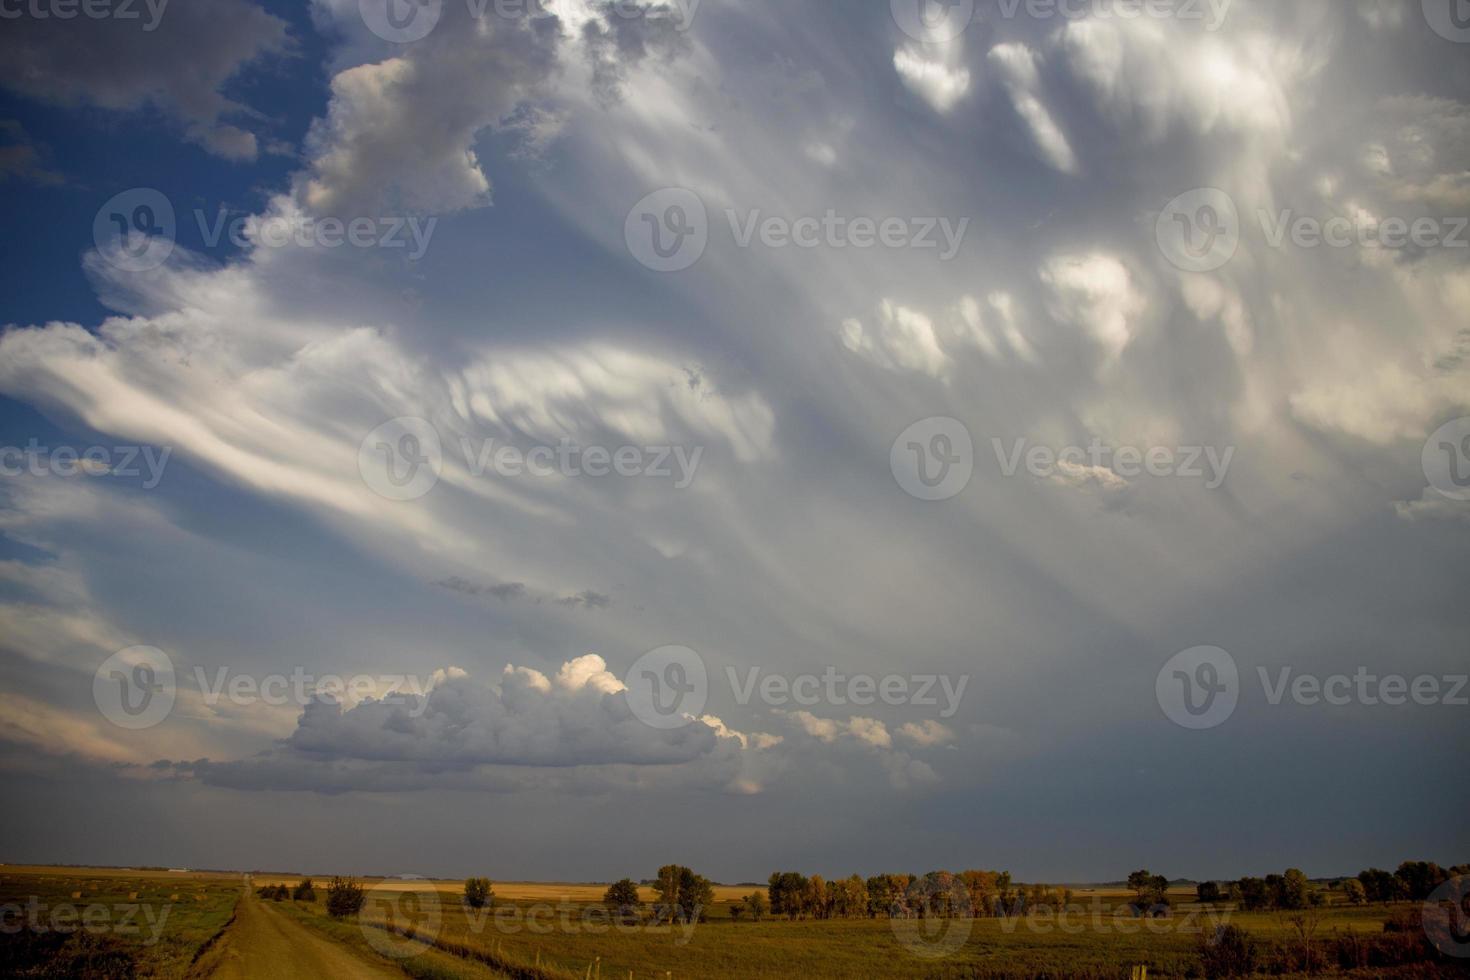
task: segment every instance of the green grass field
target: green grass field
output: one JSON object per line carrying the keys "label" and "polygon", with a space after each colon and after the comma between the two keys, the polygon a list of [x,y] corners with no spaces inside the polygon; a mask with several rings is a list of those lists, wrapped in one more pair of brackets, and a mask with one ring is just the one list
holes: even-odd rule
{"label": "green grass field", "polygon": [[240,892],[239,880],[120,872],[77,873],[62,869],[0,872],[0,906],[4,907],[0,930],[0,977],[68,977],[72,976],[186,978],[200,952],[230,920]]}
{"label": "green grass field", "polygon": [[[1168,919],[1142,920],[1114,910],[1111,899],[1084,904],[1064,918],[1046,914],[1009,919],[937,920],[938,934],[926,936],[921,922],[893,923],[882,919],[734,921],[725,903],[713,910],[708,921],[694,926],[613,925],[598,907],[579,902],[497,902],[497,912],[475,913],[465,910],[447,886],[430,899],[422,888],[401,892],[384,883],[372,891],[362,919],[371,927],[391,926],[432,944],[436,977],[457,975],[437,954],[446,953],[475,968],[474,977],[487,965],[505,975],[533,978],[709,978],[715,980],[786,977],[962,980],[966,978],[1129,978],[1134,967],[1146,966],[1151,978],[1203,977],[1198,950],[1202,935],[1225,923],[1244,927],[1259,942],[1264,959],[1289,956],[1301,939],[1289,916],[1282,913],[1241,913],[1182,904]],[[1385,921],[1408,908],[1337,906],[1321,910],[1312,940],[1321,957],[1318,975],[1376,977],[1470,975],[1470,964],[1380,964],[1354,970],[1339,967],[1337,947],[1349,936],[1369,945],[1386,938]],[[300,916],[326,918],[321,899],[295,909]]]}

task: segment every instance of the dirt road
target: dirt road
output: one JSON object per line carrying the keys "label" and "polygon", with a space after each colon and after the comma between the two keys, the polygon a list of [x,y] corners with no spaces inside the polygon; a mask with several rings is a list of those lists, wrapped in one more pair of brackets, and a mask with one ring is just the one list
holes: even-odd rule
{"label": "dirt road", "polygon": [[402,972],[382,962],[374,962],[337,943],[313,932],[258,899],[247,889],[238,907],[235,920],[220,941],[220,947],[215,954],[218,964],[211,976],[217,980],[405,980]]}

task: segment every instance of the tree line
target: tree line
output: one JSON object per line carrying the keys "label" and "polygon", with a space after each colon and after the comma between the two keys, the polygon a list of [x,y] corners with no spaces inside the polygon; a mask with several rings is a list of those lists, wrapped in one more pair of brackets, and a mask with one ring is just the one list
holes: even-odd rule
{"label": "tree line", "polygon": [[289,900],[301,902],[314,902],[316,895],[312,879],[308,877],[303,879],[293,887],[289,887],[283,883],[263,886],[256,890],[257,896],[263,899],[278,901],[284,901]]}
{"label": "tree line", "polygon": [[807,876],[792,871],[771,874],[764,903],[752,901],[759,893],[745,898],[746,913],[754,919],[761,904],[769,909],[770,914],[790,919],[947,917],[987,917],[1008,915],[1019,909],[1061,908],[1073,900],[1072,890],[1041,884],[1017,884],[1008,871],[969,870],[958,873],[940,870],[920,875],[887,873],[864,878],[857,874],[828,882],[820,875]]}
{"label": "tree line", "polygon": [[[961,872],[933,871],[923,875],[879,874],[865,878],[858,874],[832,880],[793,871],[775,872],[769,877],[766,890],[752,892],[730,906],[732,918],[759,921],[770,916],[790,919],[1004,917],[1042,910],[1060,911],[1072,905],[1076,894],[1069,888],[1038,883],[1026,884],[1014,881],[1010,871],[969,870]],[[1246,911],[1306,909],[1326,904],[1327,895],[1300,870],[1292,868],[1281,874],[1197,883],[1195,896],[1204,905],[1231,901]],[[1402,863],[1396,873],[1367,868],[1356,877],[1331,883],[1329,891],[1340,887],[1345,901],[1354,904],[1424,899],[1449,878],[1470,873],[1470,864],[1445,869],[1431,862],[1415,861]],[[685,866],[672,864],[661,867],[656,878],[646,882],[654,888],[653,919],[659,922],[703,922],[714,903],[714,883]],[[1126,884],[1133,897],[1125,905],[1136,915],[1167,915],[1172,904],[1169,879],[1141,868],[1127,876]],[[638,883],[626,877],[608,886],[601,903],[628,920],[640,918],[643,908]],[[488,878],[471,878],[465,882],[463,903],[479,909],[494,902],[494,891]]]}
{"label": "tree line", "polygon": [[[1422,901],[1430,897],[1439,886],[1450,879],[1470,874],[1470,864],[1455,865],[1446,870],[1433,862],[1419,861],[1402,862],[1395,873],[1373,868],[1362,870],[1355,880],[1361,891],[1360,902],[1385,903],[1399,901]],[[1343,884],[1349,887],[1355,882],[1351,879]]]}
{"label": "tree line", "polygon": [[[1372,903],[1379,904],[1403,901],[1425,901],[1443,883],[1453,878],[1470,873],[1470,864],[1443,868],[1434,862],[1406,861],[1394,872],[1373,868],[1363,870],[1355,877],[1329,883],[1327,891],[1340,891],[1346,903],[1357,905]],[[1230,882],[1205,881],[1197,885],[1197,896],[1200,902],[1210,904],[1226,901],[1237,903],[1244,911],[1299,910],[1327,904],[1327,895],[1307,878],[1301,870],[1292,868],[1279,875],[1272,874],[1262,877],[1246,877]]]}

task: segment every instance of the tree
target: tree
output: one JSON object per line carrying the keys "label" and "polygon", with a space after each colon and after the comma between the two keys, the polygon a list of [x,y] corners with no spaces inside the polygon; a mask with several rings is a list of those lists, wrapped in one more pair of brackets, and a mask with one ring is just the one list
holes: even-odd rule
{"label": "tree", "polygon": [[1246,911],[1252,911],[1261,910],[1269,907],[1269,899],[1266,882],[1259,878],[1251,877],[1243,877],[1237,883],[1241,908]]}
{"label": "tree", "polygon": [[998,873],[996,880],[997,895],[998,899],[1003,905],[1008,907],[1014,904],[1015,895],[1011,873],[1007,871]]}
{"label": "tree", "polygon": [[1305,874],[1298,869],[1293,868],[1286,871],[1278,882],[1275,907],[1286,910],[1300,910],[1308,907],[1311,903],[1312,886]]}
{"label": "tree", "polygon": [[1278,909],[1283,907],[1285,884],[1285,880],[1282,875],[1268,874],[1264,879],[1266,901],[1264,907],[1270,909]]}
{"label": "tree", "polygon": [[1428,898],[1439,885],[1451,876],[1435,863],[1422,861],[1406,861],[1400,865],[1394,876],[1399,882],[1400,890],[1407,899],[1414,901],[1422,901]]}
{"label": "tree", "polygon": [[1322,913],[1318,911],[1300,911],[1286,918],[1296,934],[1297,941],[1294,953],[1296,969],[1309,974],[1315,974],[1321,964],[1321,954],[1313,948],[1313,940],[1321,922]]}
{"label": "tree", "polygon": [[1155,909],[1162,908],[1166,909],[1173,904],[1168,894],[1169,886],[1168,879],[1162,875],[1157,875],[1152,878],[1149,898],[1151,899],[1150,907]]}
{"label": "tree", "polygon": [[824,879],[819,875],[813,875],[808,881],[806,896],[806,906],[814,918],[823,919],[829,917],[829,900],[827,887]]}
{"label": "tree", "polygon": [[681,874],[679,900],[680,917],[686,922],[704,922],[709,909],[715,904],[713,883],[684,867]]}
{"label": "tree", "polygon": [[768,892],[771,915],[785,915],[790,919],[795,919],[804,914],[808,887],[807,878],[796,872],[778,872],[772,874],[768,882]]}
{"label": "tree", "polygon": [[998,900],[997,875],[994,871],[968,870],[961,873],[959,877],[969,895],[971,914],[976,917],[989,916],[995,914],[995,905]]}
{"label": "tree", "polygon": [[464,882],[463,899],[465,906],[469,908],[480,909],[492,904],[494,897],[492,885],[488,878],[469,878]]}
{"label": "tree", "polygon": [[959,878],[947,871],[932,871],[910,884],[906,891],[905,901],[910,912],[916,912],[923,918],[949,918],[959,916],[968,917],[970,913],[968,894]]}
{"label": "tree", "polygon": [[867,910],[869,917],[892,917],[895,904],[895,895],[891,876],[884,874],[869,877],[866,881],[867,900]]}
{"label": "tree", "polygon": [[616,910],[622,918],[627,919],[636,915],[641,903],[637,885],[630,879],[624,878],[610,885],[603,895],[603,904]]}
{"label": "tree", "polygon": [[682,865],[668,865],[660,868],[655,887],[658,893],[657,915],[662,918],[687,922],[704,921],[708,909],[714,904],[713,884]]}
{"label": "tree", "polygon": [[677,865],[667,865],[659,869],[655,884],[655,889],[657,894],[656,915],[660,920],[672,920],[677,912],[680,872],[685,869]]}
{"label": "tree", "polygon": [[1152,874],[1144,868],[1129,874],[1127,881],[1128,887],[1134,892],[1135,898],[1133,905],[1136,912],[1142,912],[1168,906],[1171,904],[1168,894],[1168,880],[1165,876]]}
{"label": "tree", "polygon": [[311,902],[315,900],[314,884],[311,878],[307,877],[300,881],[293,890],[291,896],[293,900]]}
{"label": "tree", "polygon": [[866,917],[868,913],[867,905],[868,899],[867,887],[860,875],[854,874],[841,883],[843,914],[848,917]]}
{"label": "tree", "polygon": [[1362,883],[1357,879],[1347,879],[1342,885],[1345,898],[1349,905],[1363,905],[1366,901],[1366,892]]}
{"label": "tree", "polygon": [[1026,903],[1027,910],[1058,909],[1063,907],[1065,903],[1060,893],[1045,884],[1038,883],[1030,885],[1027,890]]}
{"label": "tree", "polygon": [[1213,881],[1205,881],[1197,884],[1197,898],[1200,903],[1209,904],[1218,903],[1221,899],[1221,890],[1219,884]]}
{"label": "tree", "polygon": [[1365,890],[1367,901],[1374,903],[1386,903],[1396,901],[1401,898],[1402,883],[1396,876],[1382,869],[1370,868],[1359,872],[1358,879]]}
{"label": "tree", "polygon": [[753,921],[758,922],[762,920],[767,912],[767,904],[766,897],[758,890],[745,897],[743,902],[746,912]]}
{"label": "tree", "polygon": [[334,918],[343,918],[357,914],[361,909],[365,901],[365,891],[353,878],[334,877],[327,887],[327,913]]}

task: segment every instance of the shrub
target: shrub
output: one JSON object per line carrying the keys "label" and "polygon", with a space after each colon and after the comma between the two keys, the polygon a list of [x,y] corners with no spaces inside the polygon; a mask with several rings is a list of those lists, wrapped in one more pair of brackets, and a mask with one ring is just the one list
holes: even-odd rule
{"label": "shrub", "polygon": [[470,878],[465,881],[463,893],[464,904],[468,907],[476,909],[481,909],[493,903],[494,894],[490,880],[486,878]]}
{"label": "shrub", "polygon": [[611,884],[603,895],[603,904],[618,911],[621,916],[626,919],[636,914],[641,902],[636,884],[630,879],[625,878]]}
{"label": "shrub", "polygon": [[329,915],[335,918],[343,918],[357,914],[365,902],[365,894],[363,889],[353,878],[334,877],[327,887],[327,910]]}
{"label": "shrub", "polygon": [[51,977],[69,980],[135,980],[139,972],[136,955],[111,937],[100,937],[81,931],[65,935],[56,932],[40,933],[24,929],[17,934],[7,935],[0,945],[0,977]]}
{"label": "shrub", "polygon": [[314,884],[311,878],[307,877],[297,884],[292,892],[291,896],[293,900],[311,902],[315,900],[315,895]]}
{"label": "shrub", "polygon": [[1378,969],[1391,968],[1433,960],[1434,951],[1421,932],[1387,931],[1382,934],[1355,934],[1337,938],[1331,945],[1329,954],[1341,969]]}
{"label": "shrub", "polygon": [[1389,916],[1383,924],[1383,931],[1387,933],[1419,933],[1422,929],[1422,915],[1417,909],[1412,911],[1398,911]]}
{"label": "shrub", "polygon": [[1257,946],[1255,940],[1242,928],[1230,925],[1217,928],[1213,935],[1204,937],[1200,949],[1201,963],[1205,976],[1210,977],[1250,975],[1255,969],[1257,958]]}

